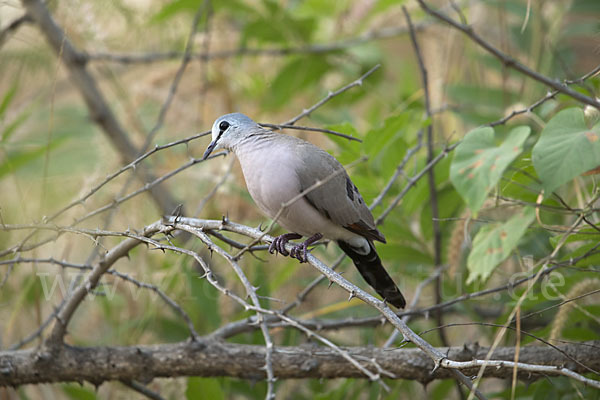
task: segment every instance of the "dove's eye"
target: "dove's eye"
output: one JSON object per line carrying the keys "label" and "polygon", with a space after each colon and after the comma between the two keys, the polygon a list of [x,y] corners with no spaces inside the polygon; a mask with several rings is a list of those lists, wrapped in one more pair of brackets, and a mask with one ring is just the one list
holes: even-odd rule
{"label": "dove's eye", "polygon": [[221,132],[223,132],[229,128],[230,124],[226,121],[222,121],[219,125],[219,128]]}

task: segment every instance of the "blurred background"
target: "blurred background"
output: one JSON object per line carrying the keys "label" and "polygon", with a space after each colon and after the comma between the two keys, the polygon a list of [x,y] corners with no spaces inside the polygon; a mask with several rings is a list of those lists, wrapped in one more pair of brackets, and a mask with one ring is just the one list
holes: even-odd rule
{"label": "blurred background", "polygon": [[[382,260],[409,300],[418,286],[442,264],[446,267],[438,284],[424,287],[417,308],[506,283],[514,274],[528,271],[522,256],[536,259],[552,252],[549,230],[533,228],[526,233],[515,257],[510,257],[487,279],[467,282],[465,231],[477,232],[477,222],[465,228],[465,204],[449,180],[450,155],[434,167],[441,239],[437,263],[428,181],[421,178],[396,207],[391,204],[410,178],[427,164],[427,147],[418,143],[429,123],[433,133],[431,145],[435,155],[474,128],[497,121],[514,111],[526,109],[547,94],[549,88],[504,66],[460,32],[426,15],[415,1],[389,0],[255,0],[91,1],[67,0],[47,2],[50,13],[75,47],[89,57],[86,66],[136,154],[210,129],[215,118],[227,112],[242,112],[258,122],[282,124],[329,94],[352,82],[377,64],[382,66],[359,85],[340,94],[297,124],[332,129],[363,139],[362,144],[322,133],[286,131],[327,149],[345,165],[367,155],[368,159],[348,171],[369,205],[378,196],[412,148],[400,178],[373,211],[376,218],[391,207],[381,228],[389,244],[377,246]],[[0,224],[38,226],[73,201],[77,204],[50,221],[53,225],[116,231],[139,230],[172,211],[171,205],[184,204],[185,216],[230,220],[252,226],[268,223],[259,213],[245,189],[238,163],[231,156],[181,168],[202,155],[210,139],[205,137],[158,151],[140,163],[148,175],[136,176],[130,170],[109,181],[87,198],[88,193],[134,158],[115,142],[90,111],[67,65],[61,62],[37,26],[25,17],[19,0],[2,0],[0,6]],[[596,0],[458,0],[428,2],[456,20],[466,19],[471,27],[494,46],[540,74],[555,79],[577,79],[600,65],[600,3]],[[150,344],[185,340],[189,335],[184,321],[153,292],[108,275],[78,310],[68,329],[67,343],[88,346]],[[251,315],[203,280],[200,268],[189,257],[140,246],[113,268],[164,291],[189,313],[199,334],[208,334],[223,325]],[[0,345],[4,350],[19,343],[43,324],[85,272],[43,262],[0,264]],[[428,314],[415,317],[409,324],[416,332],[434,329],[423,337],[435,346],[476,343],[489,346],[498,328],[480,325],[444,328],[444,337],[439,336],[439,323],[504,322],[514,303],[514,294],[505,291],[446,308],[440,318]],[[29,229],[0,230],[0,248],[4,261],[16,258],[53,259],[88,265],[123,238]],[[366,380],[280,380],[276,386],[280,398],[460,398],[453,381],[436,381],[424,386],[414,382],[388,380],[389,394]],[[285,258],[258,253],[242,257],[241,264],[267,307],[283,308],[319,275],[314,269]],[[223,378],[156,379],[148,385],[166,398],[263,398],[267,384]],[[375,311],[324,281],[291,312],[298,319],[339,319],[375,316]],[[59,383],[0,390],[0,398],[60,399],[127,398],[138,395],[116,382],[99,386]],[[516,398],[598,398],[599,393],[560,377],[517,386]],[[528,125],[536,138],[549,118],[564,108],[581,105],[566,96],[555,96],[530,113],[523,113],[496,128],[501,136],[515,125]],[[322,333],[342,346],[383,345],[394,329],[387,325],[350,327]],[[598,338],[597,302],[588,302],[565,323],[564,339],[587,340]],[[184,245],[203,255],[225,286],[243,295],[244,289],[231,269],[193,240]],[[426,117],[422,79],[401,6],[410,12],[428,74],[431,118]],[[522,328],[548,338],[557,308],[524,322]],[[309,341],[295,329],[272,330],[276,345],[294,345]],[[148,190],[127,198],[149,182],[179,168],[183,169],[156,186],[170,197],[162,203]],[[529,311],[543,308],[560,298],[557,294],[536,292],[522,306]],[[511,398],[510,381],[487,379],[481,387],[500,398]],[[576,202],[591,193],[591,179],[567,187],[562,194]],[[598,273],[566,270],[561,275],[564,293],[577,283]],[[529,183],[499,195],[533,203],[537,194]],[[515,214],[512,207],[481,211],[480,220],[504,220]],[[257,330],[227,339],[240,343],[264,344],[262,336]],[[340,253],[334,246],[320,247],[313,253],[331,264]],[[365,289],[366,285],[347,259],[341,266],[347,278]],[[548,212],[543,219],[549,224],[568,225],[564,214]],[[585,81],[589,91],[598,93],[598,77]],[[514,346],[515,336],[509,332],[502,345]],[[22,347],[40,344],[38,336]],[[186,46],[192,58],[184,62]],[[46,243],[28,250],[29,243]]]}

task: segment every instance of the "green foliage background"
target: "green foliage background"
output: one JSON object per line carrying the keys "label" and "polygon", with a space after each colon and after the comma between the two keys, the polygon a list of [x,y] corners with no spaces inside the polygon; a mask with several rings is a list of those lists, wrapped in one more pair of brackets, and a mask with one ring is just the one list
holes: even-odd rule
{"label": "green foliage background", "polygon": [[[494,128],[485,126],[544,97],[549,89],[498,62],[462,35],[428,17],[410,0],[210,1],[211,14],[201,17],[193,51],[215,53],[208,61],[194,59],[186,69],[164,124],[152,144],[162,144],[209,129],[216,116],[238,110],[261,122],[277,123],[293,117],[332,91],[352,81],[378,63],[382,67],[359,86],[341,94],[299,123],[332,129],[362,139],[362,144],[312,132],[297,134],[329,150],[345,165],[367,155],[349,172],[368,204],[377,197],[409,151],[424,140],[374,214],[379,217],[414,175],[427,164],[426,139],[420,135],[431,125],[435,156],[449,144],[461,143],[434,168],[441,234],[442,263],[446,266],[440,288],[441,301],[499,285],[542,268],[536,263],[556,250],[551,262],[578,261],[552,273],[557,275],[534,286],[521,305],[521,316],[559,304],[578,282],[598,277],[600,231],[597,175],[581,175],[600,165],[600,113],[560,94]],[[120,167],[119,154],[89,117],[88,111],[65,71],[34,26],[25,25],[0,47],[0,210],[4,224],[33,224],[79,197]],[[199,0],[82,2],[67,0],[48,4],[74,44],[94,57],[88,66],[133,142],[140,147],[155,122],[181,60],[176,56],[148,62],[112,62],[101,54],[182,52]],[[474,29],[500,49],[546,77],[576,79],[599,65],[600,2],[593,0],[502,1],[484,0],[463,4],[462,12]],[[80,307],[69,329],[68,343],[82,345],[126,345],[186,340],[188,333],[184,322],[153,293],[105,276],[104,286]],[[189,313],[199,334],[208,334],[225,323],[250,316],[211,287],[188,257],[136,248],[129,260],[120,260],[114,268],[165,291]],[[382,260],[410,300],[418,284],[435,271],[434,232],[427,179],[421,179],[388,214],[381,228],[389,243],[378,247]],[[0,268],[0,343],[4,349],[31,333],[52,311],[79,274],[40,262]],[[186,170],[162,184],[193,213],[205,219],[226,215],[233,221],[255,226],[264,221],[246,193],[238,166],[201,210],[200,206],[228,168],[229,161],[218,160]],[[388,380],[389,393],[363,380],[278,381],[276,389],[281,398],[372,399],[407,397],[442,399],[458,396],[450,381],[436,381],[424,387],[413,382]],[[443,323],[471,323],[471,327],[444,328],[451,346],[474,342],[489,346],[498,330],[477,322],[504,323],[526,289],[525,285],[443,309]],[[288,259],[261,254],[242,258],[243,267],[267,305],[279,309],[280,301],[289,302],[317,276],[315,270]],[[194,378],[158,379],[149,385],[167,398],[264,398],[267,384],[223,378]],[[292,313],[299,318],[342,318],[374,315],[372,309],[323,283]],[[99,252],[118,244],[118,237],[97,242],[81,235],[65,234],[26,255],[86,262],[95,247]],[[16,388],[18,398],[128,398],[132,392],[115,382],[98,388],[69,384]],[[600,393],[562,377],[517,384],[515,398],[598,398]],[[146,193],[113,208],[108,230],[140,229],[163,215]],[[563,325],[559,338],[571,341],[598,339],[598,294],[580,301]],[[156,153],[144,163],[159,176],[202,154],[208,142],[204,139]],[[416,25],[429,76],[433,118],[426,118],[420,72],[405,27],[402,6],[407,6]],[[63,226],[120,196],[129,177],[121,176],[55,222]],[[387,326],[325,332],[337,343],[345,346],[382,345],[393,331]],[[559,306],[521,322],[524,330],[548,340]],[[510,382],[488,380],[481,388],[493,398],[511,398]],[[213,269],[232,290],[244,292],[231,270],[214,257]],[[282,329],[273,333],[277,345],[303,344],[308,340],[296,331]],[[600,80],[597,76],[571,87],[593,97],[599,96]],[[28,232],[0,230],[0,249],[8,249]],[[420,316],[409,323],[416,333],[438,327],[438,320]],[[0,6],[0,25],[20,14],[17,3]],[[437,301],[432,285],[419,298],[418,307],[429,307]],[[253,332],[229,340],[263,345],[262,335]],[[314,250],[323,260],[334,260],[340,251],[331,246]],[[88,228],[105,227],[106,212],[81,224]],[[346,277],[365,288],[360,276],[345,262]],[[435,346],[443,345],[436,329],[423,337]],[[501,344],[515,346],[515,333],[508,333]],[[459,18],[445,2],[435,2],[454,18]],[[521,345],[534,344],[532,337],[520,336]],[[190,246],[211,258],[199,242]],[[126,194],[142,185],[133,179]]]}

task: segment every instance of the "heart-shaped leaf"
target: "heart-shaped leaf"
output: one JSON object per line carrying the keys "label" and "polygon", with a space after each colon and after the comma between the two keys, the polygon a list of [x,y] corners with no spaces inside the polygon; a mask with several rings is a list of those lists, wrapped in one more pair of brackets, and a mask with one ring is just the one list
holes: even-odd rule
{"label": "heart-shaped leaf", "polygon": [[506,222],[487,225],[481,228],[475,237],[473,243],[473,247],[467,259],[467,268],[469,272],[467,283],[471,283],[478,278],[484,280],[488,278],[496,267],[509,256],[516,246],[528,227],[535,217],[535,208],[527,208],[511,218]]}
{"label": "heart-shaped leaf", "polygon": [[534,147],[532,152],[533,164],[543,184],[546,194],[550,194],[553,190],[577,176],[585,172],[600,166],[600,122],[590,129],[586,125],[583,111],[578,108],[570,108],[560,112],[551,119],[543,130],[540,138]]}
{"label": "heart-shaped leaf", "polygon": [[480,127],[468,133],[460,144],[455,150],[454,158],[450,170],[450,179],[473,213],[476,214],[485,200],[488,194],[498,182],[506,168],[522,151],[522,146],[529,135],[530,127],[522,126],[514,129],[509,133],[506,139],[500,146],[496,146],[494,139],[494,130],[490,127]]}

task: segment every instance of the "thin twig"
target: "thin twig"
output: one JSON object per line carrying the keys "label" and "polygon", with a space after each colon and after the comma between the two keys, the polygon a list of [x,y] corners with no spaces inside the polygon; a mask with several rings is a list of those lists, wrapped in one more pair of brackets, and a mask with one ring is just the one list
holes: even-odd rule
{"label": "thin twig", "polygon": [[210,17],[209,8],[210,0],[204,0],[197,10],[192,21],[189,34],[188,35],[185,49],[181,58],[181,62],[171,84],[166,98],[161,107],[155,124],[149,132],[143,145],[140,151],[145,152],[149,147],[158,131],[162,127],[165,118],[174,98],[184,73],[188,65],[192,59],[192,55],[194,42],[194,38],[197,33],[198,25],[201,17],[208,14]]}
{"label": "thin twig", "polygon": [[424,0],[417,0],[423,10],[428,14],[448,24],[462,32],[481,47],[501,61],[505,67],[514,69],[531,78],[541,83],[582,103],[590,105],[600,110],[600,102],[594,98],[587,96],[572,89],[565,84],[547,77],[518,62],[518,61],[507,55],[486,41],[473,30],[470,26],[460,23],[440,12],[432,9],[426,4]]}
{"label": "thin twig", "polygon": [[586,377],[571,370],[560,366],[552,366],[535,364],[517,363],[512,361],[484,359],[486,360],[479,359],[468,361],[454,361],[447,359],[443,359],[441,362],[441,366],[446,368],[467,369],[475,367],[480,367],[482,370],[486,367],[511,369],[516,368],[521,371],[533,373],[551,373],[565,376],[583,383],[597,389],[600,389],[600,382]]}
{"label": "thin twig", "polygon": [[[172,299],[163,291],[155,285],[140,281],[127,274],[113,269],[109,269],[105,273],[116,277],[125,281],[133,284],[139,288],[150,290],[154,292],[170,307],[178,314],[182,317],[188,327],[190,333],[193,338],[198,338],[199,334],[196,332],[191,319],[187,313]],[[19,258],[12,260],[13,264],[22,263],[34,263],[38,264],[42,263],[58,265],[63,268],[68,268],[83,271],[88,271],[93,270],[93,266],[88,264],[79,264],[55,259],[51,258]],[[127,236],[127,234],[112,235],[113,232],[104,232],[98,232],[98,236]],[[5,260],[0,260],[0,265],[5,264]],[[60,305],[57,310],[61,309],[63,305]]]}
{"label": "thin twig", "polygon": [[434,158],[418,173],[409,179],[407,183],[400,193],[394,198],[390,204],[379,217],[375,220],[376,224],[380,224],[399,203],[402,199],[408,192],[408,190],[418,182],[423,175],[424,175],[448,154],[458,146],[459,142],[458,142],[451,145],[444,147],[440,153]]}
{"label": "thin twig", "polygon": [[[433,124],[431,110],[428,77],[428,73],[410,16],[405,6],[402,9],[409,27],[409,32],[412,45],[417,59],[423,86],[426,118],[430,120],[426,128],[427,134],[427,162],[430,163],[434,157],[434,149]],[[441,232],[439,220],[439,211],[434,168],[430,168],[427,173],[427,179],[429,187],[430,196],[429,197],[432,216],[434,265],[437,269],[441,264]],[[435,283],[435,303],[438,304],[442,302],[442,275],[438,273]],[[442,345],[449,347],[449,342],[443,329],[438,331]],[[441,311],[436,311],[434,314],[438,326],[443,326],[443,319]],[[462,392],[459,386],[458,390],[462,398]]]}
{"label": "thin twig", "polygon": [[[172,171],[147,183],[140,188],[126,195],[114,199],[109,203],[90,212],[74,220],[70,227],[75,226],[86,220],[104,212],[112,209],[134,197],[151,190],[158,185],[163,182],[186,169],[206,160],[192,158],[191,160]],[[56,240],[56,237],[50,237],[28,246],[25,245],[28,241],[37,231],[34,230],[16,245],[10,247],[0,252],[0,257],[13,253],[31,250],[42,245]],[[215,154],[211,154],[207,160],[224,155],[224,151]]]}
{"label": "thin twig", "polygon": [[146,386],[138,382],[131,380],[133,381],[121,381],[124,385],[141,394],[149,399],[154,400],[166,400],[160,394],[151,390]]}
{"label": "thin twig", "polygon": [[[446,356],[434,348],[415,333],[389,308],[385,302],[374,297],[350,282],[309,253],[307,256],[308,263],[314,267],[322,274],[349,293],[351,297],[356,297],[378,310],[382,316],[386,318],[395,328],[401,331],[405,339],[413,343],[427,354],[434,362],[437,366]],[[182,229],[184,224],[205,229],[218,229],[218,228],[235,231],[247,234],[257,240],[264,240],[268,242],[272,242],[273,238],[258,229],[254,229],[227,221],[217,221],[217,225],[213,222],[186,218],[178,218],[179,223],[173,225]],[[474,387],[470,379],[456,369],[452,369],[452,374],[465,385],[480,399],[485,399],[485,396]],[[175,223],[175,218],[169,218],[168,223]],[[289,243],[285,245],[289,251],[293,244]]]}
{"label": "thin twig", "polygon": [[[500,341],[506,332],[508,326],[516,314],[516,310],[520,307],[533,286],[534,285],[528,285],[525,289],[522,295],[518,299],[504,325],[496,335],[488,353],[480,366],[481,366],[473,385],[476,389],[480,383],[483,373],[487,365],[486,361],[490,360],[494,349],[499,345]],[[568,232],[563,235],[551,254],[538,261],[533,267],[542,266],[536,274],[533,280],[534,283],[538,281],[542,275],[542,272],[547,268],[547,264],[555,257],[558,252],[566,242],[571,233],[582,222],[582,214],[571,226]],[[474,395],[472,391],[469,395],[469,400],[473,398]]]}
{"label": "thin twig", "polygon": [[283,123],[282,125],[293,125],[299,120],[309,115],[317,109],[335,97],[352,88],[356,86],[361,86],[366,78],[367,78],[377,70],[380,68],[380,64],[376,65],[356,80],[345,86],[333,92],[329,92],[325,97],[312,106],[302,112],[295,117]]}
{"label": "thin twig", "polygon": [[[251,300],[254,306],[260,309],[262,308],[256,292],[256,288],[252,285],[234,258],[220,247],[214,244],[206,233],[193,228],[188,230],[184,229],[187,232],[193,234],[202,240],[207,247],[221,256],[228,262],[246,289],[246,294]],[[264,368],[267,374],[267,389],[266,399],[270,400],[275,398],[274,386],[275,378],[272,361],[274,346],[266,321],[262,318],[262,314],[257,313],[258,320],[265,342],[265,364]]]}
{"label": "thin twig", "polygon": [[[438,266],[435,270],[428,278],[419,283],[414,293],[411,301],[407,308],[407,311],[414,310],[420,298],[422,292],[424,288],[432,282],[437,280],[439,275],[443,272],[444,268],[443,266]],[[400,333],[398,330],[394,330],[390,336],[386,341],[382,347],[387,348],[391,347],[398,337]],[[404,322],[408,323],[412,315],[408,314],[401,317]]]}
{"label": "thin twig", "polygon": [[[97,123],[116,149],[123,164],[127,164],[138,156],[138,151],[111,109],[108,104],[96,81],[85,67],[87,59],[85,53],[77,49],[67,37],[63,30],[52,17],[45,3],[40,0],[21,0],[27,13],[34,21],[54,51],[60,58],[71,75],[71,79],[78,89],[86,104],[92,120]],[[159,207],[166,212],[173,210],[177,202],[172,198],[170,193],[162,188],[154,188],[150,192],[153,198]],[[137,171],[141,181],[154,180],[153,176],[143,168]]]}
{"label": "thin twig", "polygon": [[259,123],[260,126],[265,127],[281,130],[284,129],[292,129],[297,130],[308,131],[321,132],[345,138],[352,141],[356,141],[362,144],[362,140],[349,135],[348,135],[328,129],[320,128],[309,127],[299,126],[288,124],[289,125],[281,124],[277,124]]}
{"label": "thin twig", "polygon": [[[523,114],[529,114],[536,108],[543,104],[547,101],[554,98],[559,92],[558,90],[554,90],[549,92],[544,96],[526,108],[518,110],[514,110],[509,114],[499,120],[492,122],[486,125],[493,127],[504,124],[516,116]],[[600,64],[592,70],[583,76],[577,79],[573,80],[566,80],[565,83],[567,85],[584,82],[586,80],[594,76],[600,72]]]}
{"label": "thin twig", "polygon": [[[51,350],[58,348],[62,343],[69,322],[74,313],[88,293],[95,288],[103,274],[119,259],[127,255],[130,250],[137,246],[140,242],[138,239],[128,238],[112,249],[96,264],[80,285],[71,292],[65,303],[56,316],[56,322],[50,335],[45,343]],[[159,231],[159,224],[153,224],[144,229],[142,236],[149,236]]]}
{"label": "thin twig", "polygon": [[[535,340],[540,342],[562,354],[568,359],[582,367],[583,369],[595,374],[600,375],[600,372],[595,369],[591,368],[570,355],[570,354],[546,340],[529,332],[522,330],[518,327],[508,326],[507,329],[517,332],[520,334],[530,337]],[[454,327],[475,326],[485,326],[498,328],[502,328],[504,325],[500,324],[481,322],[474,322],[470,323],[449,323],[444,326],[448,328]],[[423,335],[440,328],[436,327],[420,332],[420,335]],[[517,346],[515,346],[515,354],[517,351]]]}
{"label": "thin twig", "polygon": [[[297,54],[323,54],[341,51],[375,40],[397,37],[407,33],[407,29],[404,25],[395,27],[387,27],[367,32],[357,37],[328,43],[312,44],[296,47],[264,48],[249,48],[243,47],[235,49],[210,52],[192,53],[191,57],[195,60],[206,61],[249,56],[255,57],[260,56],[276,57]],[[98,52],[90,52],[88,56],[90,61],[105,61],[125,64],[148,63],[182,58],[182,51],[168,51],[166,52],[130,53]],[[421,22],[414,27],[418,30],[423,30],[432,24],[432,20]]]}
{"label": "thin twig", "polygon": [[18,18],[17,18],[8,24],[5,28],[0,31],[0,48],[2,47],[6,40],[9,35],[14,32],[18,29],[23,25],[33,22],[33,19],[27,14],[25,14]]}

